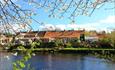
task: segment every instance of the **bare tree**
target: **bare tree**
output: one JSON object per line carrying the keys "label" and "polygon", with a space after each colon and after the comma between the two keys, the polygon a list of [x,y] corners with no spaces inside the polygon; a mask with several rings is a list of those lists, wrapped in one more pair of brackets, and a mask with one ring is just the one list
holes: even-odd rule
{"label": "bare tree", "polygon": [[32,26],[31,28],[30,24],[33,19],[35,21],[31,16],[32,11],[28,9],[24,9],[19,6],[19,4],[16,4],[14,1],[10,0],[1,0],[0,3],[0,24],[1,32],[5,32],[6,33],[11,31],[12,32],[16,32],[20,30],[21,29],[27,29],[32,30]]}
{"label": "bare tree", "polygon": [[[101,7],[108,3],[113,4],[115,3],[115,0],[20,0],[18,1],[26,3],[27,6],[31,6],[33,8],[38,9],[36,10],[43,9],[49,14],[49,17],[53,17],[53,18],[57,16],[57,17],[61,18],[65,16],[65,14],[68,14],[69,19],[71,19],[74,24],[75,21],[74,20],[77,16],[82,15],[88,15],[90,16],[95,10],[96,9]],[[18,4],[15,0],[0,0],[0,24],[1,32],[16,32],[21,30],[22,29],[28,29],[29,32],[30,30],[31,32],[32,28],[30,25],[31,21],[34,21],[40,24],[43,24],[39,22],[32,18],[33,11],[28,7],[29,8],[25,9],[24,8],[22,5],[21,7],[19,2]],[[15,29],[14,26],[15,25],[16,25],[20,28]],[[114,6],[111,8],[115,8],[115,6]]]}

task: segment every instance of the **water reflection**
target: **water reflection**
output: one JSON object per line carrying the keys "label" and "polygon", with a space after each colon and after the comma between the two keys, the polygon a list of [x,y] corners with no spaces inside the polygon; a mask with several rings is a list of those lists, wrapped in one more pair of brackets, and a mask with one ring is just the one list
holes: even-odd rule
{"label": "water reflection", "polygon": [[[26,64],[31,63],[31,66],[36,70],[115,70],[115,63],[110,62],[104,59],[96,58],[92,56],[74,55],[76,54],[54,54],[56,55],[50,54],[36,54],[36,56],[34,56],[27,62],[28,63]],[[4,53],[0,53],[1,54],[0,57],[0,70],[12,70],[12,62],[19,59],[20,58],[22,57],[20,55],[16,56],[10,55],[12,54]],[[9,58],[8,60],[5,56],[8,56]]]}
{"label": "water reflection", "polygon": [[48,70],[52,70],[52,56],[50,55],[48,55]]}
{"label": "water reflection", "polygon": [[12,62],[12,58],[11,60],[12,56],[11,58],[10,54],[3,52],[5,53],[0,52],[0,70],[10,70],[12,67],[12,63],[11,65]]}

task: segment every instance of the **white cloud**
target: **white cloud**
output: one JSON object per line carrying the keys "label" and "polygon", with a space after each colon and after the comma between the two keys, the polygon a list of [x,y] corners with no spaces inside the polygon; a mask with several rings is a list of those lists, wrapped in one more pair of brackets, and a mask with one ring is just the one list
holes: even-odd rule
{"label": "white cloud", "polygon": [[76,29],[78,27],[77,24],[68,24],[67,27],[68,28]]}
{"label": "white cloud", "polygon": [[55,25],[55,29],[58,30],[62,30],[66,29],[66,26],[62,24],[58,25]]}
{"label": "white cloud", "polygon": [[[115,16],[109,16],[106,18],[101,20],[97,20],[99,21],[89,23],[81,24],[78,25],[79,28],[83,28],[87,30],[91,30],[104,31],[102,30],[107,31],[111,31],[114,27],[115,29]],[[111,28],[111,29],[110,30],[110,28]]]}
{"label": "white cloud", "polygon": [[[77,30],[78,29],[84,29],[89,31],[90,30],[103,31],[103,30],[106,31],[110,31],[111,29],[109,28],[115,28],[115,23],[114,25],[115,21],[115,16],[108,16],[107,18],[93,22],[89,23],[79,24],[59,24],[55,25],[51,24],[46,24],[45,26],[41,26],[42,29],[47,30],[58,30],[71,29]],[[109,24],[108,25],[108,23],[109,23]]]}
{"label": "white cloud", "polygon": [[114,23],[115,25],[115,16],[108,16],[106,19],[102,20],[100,20],[100,23],[111,23],[109,24]]}
{"label": "white cloud", "polygon": [[44,26],[40,26],[41,29],[44,30],[55,30],[55,26],[52,24],[45,24]]}
{"label": "white cloud", "polygon": [[41,30],[57,30],[61,31],[59,30],[72,29],[76,29],[77,27],[77,25],[75,24],[66,24],[68,25],[63,24],[59,24],[55,25],[51,24],[45,24],[44,26],[40,26]]}

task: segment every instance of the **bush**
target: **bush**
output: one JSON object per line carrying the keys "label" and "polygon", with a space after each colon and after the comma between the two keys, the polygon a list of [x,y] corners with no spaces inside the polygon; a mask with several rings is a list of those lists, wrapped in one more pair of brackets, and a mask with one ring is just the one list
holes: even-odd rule
{"label": "bush", "polygon": [[98,42],[98,46],[101,48],[112,48],[111,44],[111,40],[107,38],[102,38],[104,39],[100,39]]}
{"label": "bush", "polygon": [[40,46],[40,48],[54,48],[56,46],[55,42],[42,42]]}
{"label": "bush", "polygon": [[72,44],[69,42],[70,43],[66,43],[66,48],[72,48]]}

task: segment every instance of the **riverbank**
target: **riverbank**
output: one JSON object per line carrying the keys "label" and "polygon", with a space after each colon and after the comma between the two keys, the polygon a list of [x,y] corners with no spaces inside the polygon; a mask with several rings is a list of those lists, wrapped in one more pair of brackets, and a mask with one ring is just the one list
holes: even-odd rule
{"label": "riverbank", "polygon": [[[80,54],[85,55],[89,55],[100,58],[108,59],[112,61],[115,61],[114,57],[115,59],[115,49],[101,48],[35,48],[31,49],[31,50],[33,53],[30,54],[34,54],[34,55],[39,53],[40,54],[55,54],[53,55],[58,54],[65,54],[63,55],[68,54],[75,54],[82,55]],[[25,52],[23,54],[26,53],[26,51],[24,50],[30,50],[30,49],[14,49],[12,50],[3,50],[6,52],[10,52],[15,54],[15,52],[18,52],[18,54],[22,54],[21,52]]]}
{"label": "riverbank", "polygon": [[7,52],[20,52],[18,53],[22,52],[26,52],[24,51],[29,50],[33,52],[33,53],[37,53],[50,54],[57,54],[61,53],[68,54],[78,54],[91,55],[102,57],[111,59],[110,58],[114,56],[115,56],[115,49],[105,48],[33,48],[31,49],[20,49],[6,50],[3,51]]}
{"label": "riverbank", "polygon": [[[82,50],[87,51],[115,51],[115,49],[103,48],[57,48],[59,49],[55,48],[35,48],[31,50],[36,51],[67,51],[65,50],[70,51],[80,51],[78,50],[84,51]],[[15,50],[22,51],[24,50],[22,49],[13,49],[15,52]]]}
{"label": "riverbank", "polygon": [[[115,49],[110,49],[106,48],[102,49],[104,48],[35,48],[31,49],[31,51],[36,52],[41,52],[46,53],[44,52],[51,53],[73,53],[86,54],[93,53],[104,54],[108,55],[111,54],[115,54]],[[15,49],[11,50],[7,50],[10,52],[19,51],[17,52],[24,51],[25,51],[25,49]],[[28,50],[27,48],[26,50]]]}

